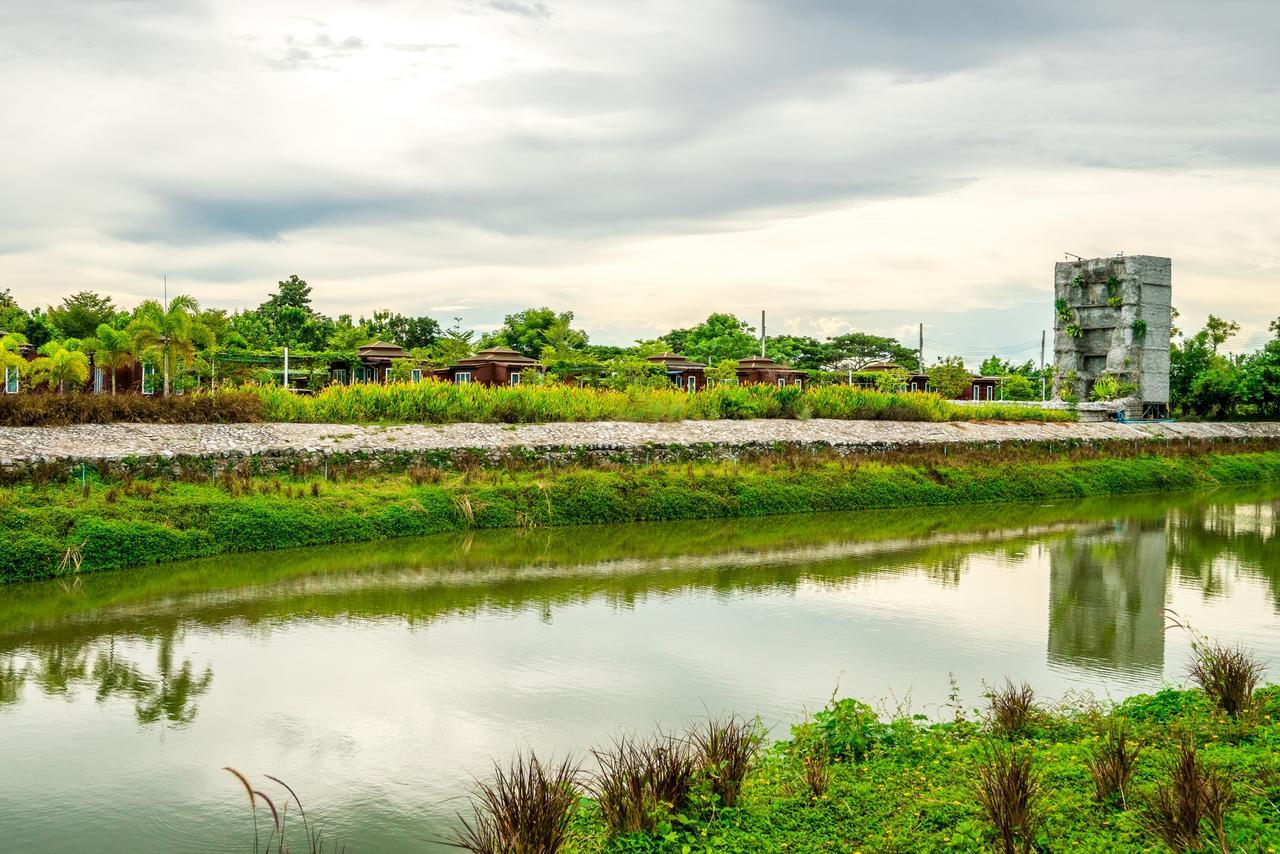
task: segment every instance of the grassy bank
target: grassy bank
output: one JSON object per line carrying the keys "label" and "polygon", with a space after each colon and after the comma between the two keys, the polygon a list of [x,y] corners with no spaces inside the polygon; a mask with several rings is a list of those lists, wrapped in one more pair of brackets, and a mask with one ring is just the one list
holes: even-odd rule
{"label": "grassy bank", "polygon": [[[642,799],[645,785],[628,786],[623,796],[610,772],[592,774],[568,823],[563,852],[1010,852],[1275,852],[1280,845],[1280,685],[1257,690],[1250,708],[1234,718],[1217,707],[1203,691],[1168,689],[1111,706],[1084,699],[1051,708],[1019,688],[996,690],[988,704],[969,710],[957,706],[945,723],[925,723],[900,713],[884,721],[869,707],[850,698],[836,702],[793,730],[793,737],[758,754],[731,805],[716,793],[726,775],[694,745],[692,773],[676,792],[674,808]],[[670,780],[669,763],[640,760],[629,768],[632,778]],[[616,745],[603,748],[607,760],[616,756]],[[1013,709],[1029,698],[1025,716]]]}
{"label": "grassy bank", "polygon": [[1131,492],[1153,492],[1280,480],[1280,451],[1237,448],[1201,453],[1169,446],[1115,457],[1084,447],[1060,458],[988,451],[956,456],[840,457],[820,454],[761,456],[748,463],[694,463],[679,465],[572,467],[551,471],[534,467],[450,471],[416,465],[399,474],[300,473],[292,477],[254,477],[247,467],[225,470],[217,479],[192,482],[132,480],[100,482],[88,471],[85,485],[20,485],[0,490],[0,579],[9,581],[114,569],[210,555],[411,536],[471,528],[534,527],[637,521],[762,516],[771,514],[1020,501],[1028,502]]}
{"label": "grassy bank", "polygon": [[685,420],[817,418],[930,422],[1003,420],[1010,421],[1073,421],[1074,412],[995,403],[961,407],[932,393],[885,393],[856,387],[818,386],[806,389],[763,385],[723,386],[692,394],[676,389],[635,388],[619,391],[559,385],[490,387],[429,381],[413,384],[331,386],[314,395],[301,395],[270,386],[159,398],[136,395],[34,394],[0,395],[0,426],[42,426],[129,421],[172,423],[281,422],[320,423],[536,423],[601,421],[666,422]]}

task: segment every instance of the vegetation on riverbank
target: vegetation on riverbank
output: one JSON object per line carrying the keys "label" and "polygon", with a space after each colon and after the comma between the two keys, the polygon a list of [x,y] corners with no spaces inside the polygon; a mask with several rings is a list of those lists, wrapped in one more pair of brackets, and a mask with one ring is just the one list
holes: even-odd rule
{"label": "vegetation on riverbank", "polygon": [[607,421],[654,422],[725,419],[803,419],[812,417],[849,420],[944,421],[1074,421],[1073,412],[999,403],[960,405],[928,392],[889,393],[851,386],[778,387],[766,385],[725,385],[690,394],[677,388],[636,387],[617,390],[554,384],[498,387],[430,382],[331,386],[314,395],[300,395],[273,385],[155,398],[134,394],[110,395],[0,395],[0,426],[41,426],[128,421],[172,423],[287,422],[320,423],[537,423]]}
{"label": "vegetation on riverbank", "polygon": [[921,450],[890,455],[837,456],[833,454],[781,452],[741,462],[622,466],[606,463],[551,470],[539,466],[452,470],[413,465],[403,473],[370,474],[357,468],[300,469],[290,476],[256,478],[247,465],[190,477],[191,482],[138,480],[101,481],[88,469],[83,484],[26,483],[0,491],[0,580],[9,581],[114,569],[217,554],[393,538],[472,528],[535,527],[649,520],[671,520],[1008,501],[1036,501],[1130,492],[1151,492],[1280,480],[1280,450],[1243,445],[1206,452],[1178,446],[1102,450],[1080,446],[1054,458],[1037,449],[977,449],[952,456]]}
{"label": "vegetation on riverbank", "polygon": [[[701,723],[685,741],[660,733],[650,738],[624,738],[596,752],[597,771],[583,774],[567,763],[514,795],[509,786],[514,771],[529,772],[528,759],[481,784],[481,791],[506,795],[476,801],[479,820],[511,819],[496,846],[468,845],[475,852],[518,850],[510,845],[562,826],[564,843],[535,850],[581,854],[612,852],[986,852],[1021,854],[1037,851],[1121,852],[1276,851],[1280,844],[1280,688],[1239,682],[1250,690],[1248,707],[1232,716],[1205,691],[1168,689],[1109,705],[1081,695],[1050,706],[1023,685],[991,690],[983,707],[966,709],[956,697],[939,724],[900,709],[886,719],[854,699],[839,699],[792,730],[792,737],[757,754],[739,721]],[[706,750],[706,733],[722,732],[730,750]],[[1233,654],[1221,647],[1203,647],[1201,659]],[[551,807],[537,814],[517,808],[543,802]],[[580,801],[563,796],[576,789]]]}

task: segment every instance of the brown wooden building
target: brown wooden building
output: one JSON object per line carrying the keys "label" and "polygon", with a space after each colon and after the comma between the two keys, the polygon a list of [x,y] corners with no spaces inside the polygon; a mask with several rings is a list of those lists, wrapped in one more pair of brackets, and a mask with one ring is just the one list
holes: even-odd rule
{"label": "brown wooden building", "polygon": [[706,368],[705,364],[693,361],[682,355],[669,352],[647,357],[647,361],[663,365],[667,376],[674,385],[691,392],[705,389],[707,385]]}
{"label": "brown wooden building", "polygon": [[782,386],[789,385],[803,386],[807,379],[807,373],[776,362],[766,357],[751,357],[739,361],[737,370],[739,382],[745,384],[752,383]]}
{"label": "brown wooden building", "polygon": [[438,378],[459,384],[476,383],[487,386],[519,385],[523,376],[531,372],[541,372],[544,368],[537,360],[527,357],[508,347],[497,346],[488,348],[447,368],[434,372]]}

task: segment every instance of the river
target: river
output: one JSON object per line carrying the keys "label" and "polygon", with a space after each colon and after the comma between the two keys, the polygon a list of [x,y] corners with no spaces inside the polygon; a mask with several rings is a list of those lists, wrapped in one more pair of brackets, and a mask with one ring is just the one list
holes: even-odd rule
{"label": "river", "polygon": [[1043,506],[992,506],[703,522],[483,532],[222,558],[0,589],[0,840],[7,851],[249,851],[253,833],[244,792],[222,766],[234,766],[258,781],[275,774],[297,789],[312,821],[356,851],[432,851],[449,833],[474,776],[530,745],[543,755],[581,754],[621,732],[668,728],[722,711],[759,716],[777,738],[836,692],[870,701],[885,711],[948,717],[952,679],[966,709],[980,705],[984,683],[1026,678],[1047,701],[1088,693],[1104,701],[1184,682],[1189,637],[1166,629],[1167,607],[1205,634],[1248,645],[1273,665],[1280,663],[1280,486],[1258,490],[1118,498]]}

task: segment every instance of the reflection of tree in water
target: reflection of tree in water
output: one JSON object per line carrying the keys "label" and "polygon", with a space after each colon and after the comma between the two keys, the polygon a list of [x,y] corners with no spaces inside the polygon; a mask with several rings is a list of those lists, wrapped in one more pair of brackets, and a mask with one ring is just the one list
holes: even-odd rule
{"label": "reflection of tree in water", "polygon": [[0,662],[0,703],[14,703],[20,700],[24,684],[29,681],[48,696],[69,696],[79,688],[92,688],[96,701],[104,702],[114,697],[125,697],[133,700],[138,723],[147,725],[160,723],[183,726],[194,720],[198,710],[198,699],[208,691],[213,679],[211,667],[198,672],[187,657],[176,665],[174,656],[175,637],[172,631],[160,635],[155,643],[156,661],[154,669],[145,669],[117,651],[114,638],[79,642],[47,644],[28,650],[24,661],[17,652]]}
{"label": "reflection of tree in water", "polygon": [[1163,521],[1152,523],[1122,521],[1110,528],[1081,533],[1053,542],[1050,548],[1050,601],[1048,649],[1050,660],[1070,663],[1078,666],[1139,672],[1163,669],[1164,614],[1166,581],[1166,535]]}
{"label": "reflection of tree in water", "polygon": [[1260,578],[1269,585],[1276,607],[1280,610],[1280,501],[1243,504],[1223,504],[1172,511],[1169,515],[1169,559],[1180,583],[1198,587],[1207,597],[1224,593],[1227,574],[1231,572]]}

